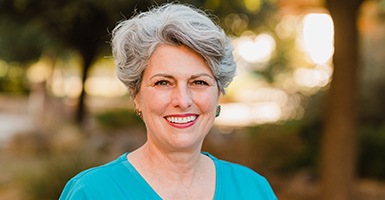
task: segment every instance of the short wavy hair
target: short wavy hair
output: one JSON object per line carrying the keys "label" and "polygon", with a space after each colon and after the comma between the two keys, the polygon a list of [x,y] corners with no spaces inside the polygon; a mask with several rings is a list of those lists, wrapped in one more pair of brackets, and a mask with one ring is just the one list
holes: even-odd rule
{"label": "short wavy hair", "polygon": [[168,3],[158,7],[155,7],[146,12],[141,13],[121,22],[113,29],[111,45],[116,67],[118,78],[130,89],[132,97],[135,97],[139,91],[142,80],[143,73],[150,57],[158,45],[164,44],[171,45],[184,45],[195,51],[202,56],[207,63],[215,77],[220,91],[225,95],[225,88],[229,85],[236,73],[236,66],[232,53],[233,49],[230,39],[220,27],[204,12],[192,6],[172,3]]}

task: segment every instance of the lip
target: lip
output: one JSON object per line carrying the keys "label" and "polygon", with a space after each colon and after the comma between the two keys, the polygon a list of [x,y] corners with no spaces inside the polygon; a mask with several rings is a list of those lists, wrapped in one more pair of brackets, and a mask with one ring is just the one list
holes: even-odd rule
{"label": "lip", "polygon": [[168,115],[164,117],[167,123],[174,127],[179,128],[187,128],[193,126],[197,120],[199,116],[200,115],[194,114],[175,114],[171,115]]}

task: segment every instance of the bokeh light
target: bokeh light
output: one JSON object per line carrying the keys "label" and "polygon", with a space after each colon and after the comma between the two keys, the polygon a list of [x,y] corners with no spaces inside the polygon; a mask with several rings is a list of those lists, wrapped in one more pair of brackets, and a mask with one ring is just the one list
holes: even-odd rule
{"label": "bokeh light", "polygon": [[320,13],[312,13],[306,15],[303,19],[303,42],[304,46],[308,53],[311,60],[316,64],[323,64],[328,62],[331,58],[334,52],[334,30],[332,18],[328,14]]}
{"label": "bokeh light", "polygon": [[249,10],[251,12],[258,12],[260,9],[262,5],[262,1],[260,0],[243,0],[244,4],[244,5],[248,11]]}
{"label": "bokeh light", "polygon": [[127,88],[115,77],[100,76],[98,77],[94,76],[87,79],[85,83],[85,89],[87,94],[90,95],[94,96],[111,97],[111,98],[120,96],[124,96],[127,92]]}
{"label": "bokeh light", "polygon": [[330,83],[333,71],[331,60],[334,52],[334,31],[332,18],[327,13],[310,13],[303,16],[295,16],[291,15],[283,16],[281,20],[275,28],[276,36],[283,40],[292,40],[297,50],[289,52],[291,63],[286,66],[287,71],[276,75],[276,80],[280,83],[271,83],[262,76],[255,73],[257,71],[266,70],[276,50],[276,41],[272,35],[264,32],[257,34],[253,32],[249,31],[244,32],[241,37],[233,39],[239,72],[233,83],[229,87],[228,92],[232,100],[230,103],[222,103],[223,111],[220,117],[216,121],[217,126],[249,126],[267,123],[275,123],[287,120],[298,119],[302,117],[304,113],[303,100],[302,96],[312,95]]}
{"label": "bokeh light", "polygon": [[274,38],[270,35],[266,33],[261,33],[263,34],[260,34],[255,37],[247,35],[242,36],[236,41],[237,43],[237,47],[239,55],[245,60],[250,63],[261,62],[266,62],[270,59],[271,55],[275,48],[276,43],[275,42]]}
{"label": "bokeh light", "polygon": [[29,80],[29,81],[37,83],[38,82],[43,82],[47,80],[51,74],[52,72],[52,68],[53,67],[49,66],[49,62],[48,60],[43,58],[44,59],[41,59],[37,62],[33,64],[28,68],[27,72],[27,76]]}
{"label": "bokeh light", "polygon": [[302,86],[310,88],[318,87],[322,87],[326,86],[329,82],[331,78],[332,72],[332,70],[329,65],[321,65],[318,67],[313,69],[307,68],[297,68],[294,72],[294,78],[299,85]]}

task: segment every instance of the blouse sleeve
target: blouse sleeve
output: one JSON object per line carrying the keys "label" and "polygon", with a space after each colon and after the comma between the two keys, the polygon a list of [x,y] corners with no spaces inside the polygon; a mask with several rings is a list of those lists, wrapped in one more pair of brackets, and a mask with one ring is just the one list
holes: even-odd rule
{"label": "blouse sleeve", "polygon": [[60,196],[59,200],[88,200],[95,199],[92,195],[92,194],[86,185],[79,180],[70,180],[66,185],[63,190]]}

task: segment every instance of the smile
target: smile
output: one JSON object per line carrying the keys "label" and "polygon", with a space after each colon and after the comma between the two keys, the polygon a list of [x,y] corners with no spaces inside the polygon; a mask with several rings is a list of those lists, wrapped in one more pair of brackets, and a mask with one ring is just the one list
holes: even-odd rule
{"label": "smile", "polygon": [[180,117],[175,117],[173,116],[169,117],[165,117],[165,119],[171,123],[178,124],[184,124],[189,123],[194,121],[197,117],[196,115],[190,115],[192,116]]}

